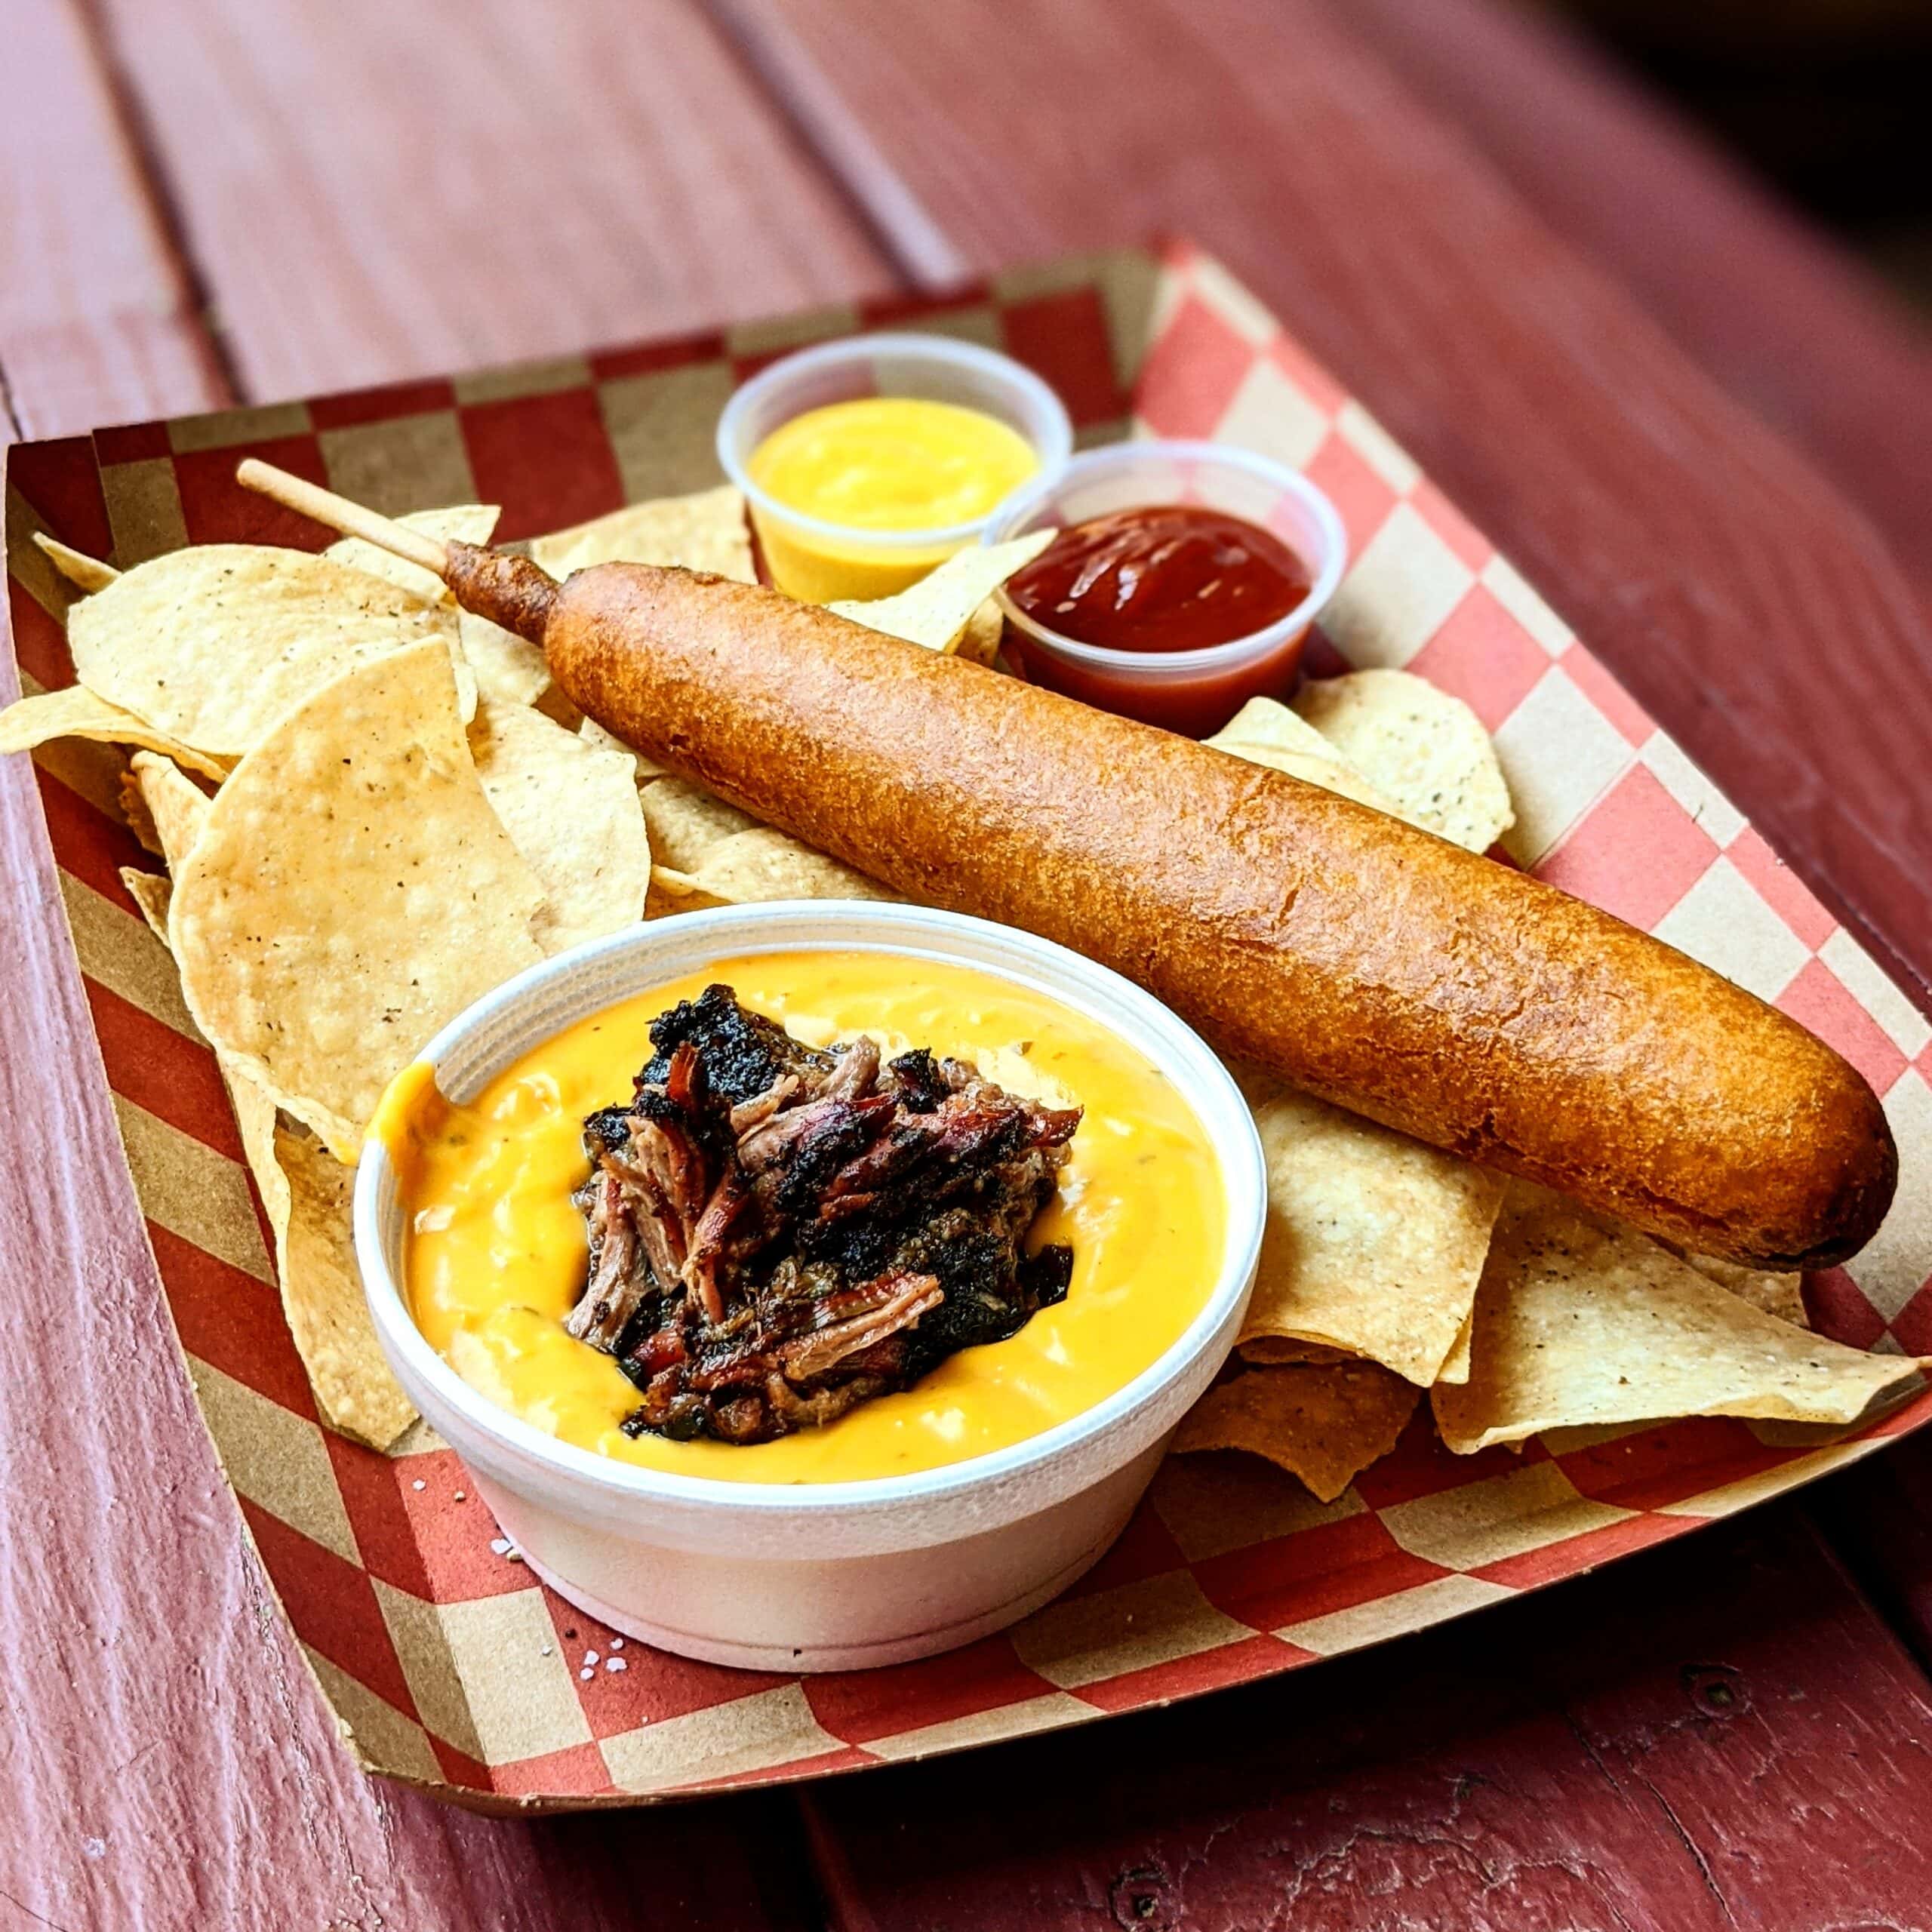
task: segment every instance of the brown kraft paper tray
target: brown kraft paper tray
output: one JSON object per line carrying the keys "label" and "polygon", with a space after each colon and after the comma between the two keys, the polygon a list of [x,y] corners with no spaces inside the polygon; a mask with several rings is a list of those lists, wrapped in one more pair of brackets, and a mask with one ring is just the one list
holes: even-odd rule
{"label": "brown kraft paper tray", "polygon": [[[1120,1544],[1066,1597],[1004,1635],[912,1666],[807,1678],[733,1671],[628,1644],[552,1595],[513,1558],[454,1457],[420,1425],[383,1457],[324,1430],[282,1318],[260,1217],[213,1057],[186,1015],[165,950],[145,927],[118,871],[148,863],[116,809],[121,758],[108,748],[62,740],[35,755],[60,884],[135,1185],[198,1403],[269,1575],[350,1748],[366,1767],[481,1808],[575,1809],[820,1776],[1094,1720],[1301,1666],[1579,1574],[1835,1469],[1932,1417],[1932,1394],[1839,1441],[1727,1420],[1650,1425],[1454,1457],[1418,1420],[1397,1451],[1328,1506],[1261,1462],[1225,1456],[1170,1461]],[[39,530],[124,568],[186,543],[248,540],[318,547],[325,534],[235,486],[236,460],[252,453],[386,509],[499,501],[506,541],[717,480],[712,426],[734,383],[785,347],[884,322],[985,342],[1028,361],[1060,392],[1084,443],[1134,433],[1213,437],[1263,450],[1305,470],[1339,506],[1353,563],[1312,653],[1312,669],[1403,666],[1466,699],[1494,735],[1518,806],[1513,859],[1706,961],[1801,1020],[1854,1060],[1886,1101],[1904,1164],[1898,1207],[1864,1254],[1807,1285],[1816,1324],[1855,1345],[1931,1353],[1932,1029],[1741,817],[1378,425],[1211,259],[1175,244],[1014,271],[934,301],[811,316],[509,369],[112,429],[8,451],[7,543],[13,645],[26,691],[71,682],[60,617],[72,594],[29,540]]]}

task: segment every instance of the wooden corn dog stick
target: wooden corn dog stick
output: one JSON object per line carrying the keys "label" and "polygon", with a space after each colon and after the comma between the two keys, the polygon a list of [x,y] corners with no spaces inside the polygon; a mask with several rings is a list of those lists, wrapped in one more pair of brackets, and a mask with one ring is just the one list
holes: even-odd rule
{"label": "wooden corn dog stick", "polygon": [[553,580],[530,561],[454,541],[442,542],[260,459],[248,458],[238,465],[237,479],[243,486],[346,535],[361,538],[451,583],[453,558],[463,553],[465,606],[541,645],[547,618],[558,588]]}
{"label": "wooden corn dog stick", "polygon": [[443,543],[260,459],[247,458],[238,465],[237,479],[242,485],[343,534],[364,539],[442,577],[446,576],[449,558]]}

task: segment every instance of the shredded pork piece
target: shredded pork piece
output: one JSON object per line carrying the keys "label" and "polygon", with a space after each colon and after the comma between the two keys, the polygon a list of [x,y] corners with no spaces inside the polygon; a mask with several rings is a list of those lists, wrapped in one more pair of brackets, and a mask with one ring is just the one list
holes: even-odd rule
{"label": "shredded pork piece", "polygon": [[659,1020],[629,1106],[604,1109],[585,1123],[592,1172],[574,1198],[585,1214],[591,1252],[586,1287],[567,1323],[571,1333],[616,1356],[644,1395],[626,1430],[751,1443],[831,1421],[863,1401],[909,1386],[952,1352],[1011,1335],[1039,1308],[1063,1298],[1071,1274],[1070,1250],[1024,1251],[1029,1231],[1053,1192],[1081,1116],[1010,1095],[964,1063],[915,1051],[883,1067],[877,1043],[862,1037],[821,1054],[738,1004],[728,987],[714,986]]}

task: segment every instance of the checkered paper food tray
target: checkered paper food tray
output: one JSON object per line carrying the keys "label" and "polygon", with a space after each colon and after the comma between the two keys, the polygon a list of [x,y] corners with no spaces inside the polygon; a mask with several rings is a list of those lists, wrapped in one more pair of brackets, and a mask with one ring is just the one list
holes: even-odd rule
{"label": "checkered paper food tray", "polygon": [[[199,1404],[268,1573],[351,1748],[369,1768],[487,1808],[587,1807],[820,1775],[1081,1722],[1297,1667],[1556,1581],[1814,1478],[1932,1417],[1932,1392],[1858,1436],[1824,1444],[1768,1427],[1708,1420],[1579,1435],[1455,1458],[1417,1418],[1398,1451],[1327,1506],[1266,1463],[1229,1455],[1171,1460],[1121,1543],[1071,1593],[1012,1630],[952,1654],[896,1669],[804,1678],[692,1663],[623,1640],[544,1589],[509,1552],[453,1454],[417,1429],[386,1457],[324,1431],[281,1318],[261,1221],[214,1060],[185,1011],[171,963],[122,885],[118,868],[145,862],[115,808],[120,761],[107,748],[60,742],[35,755],[64,899],[137,1191]],[[1304,469],[1339,505],[1354,561],[1314,651],[1315,669],[1401,665],[1466,699],[1497,737],[1520,817],[1508,842],[1516,860],[1708,961],[1816,1029],[1860,1068],[1884,1100],[1903,1157],[1900,1206],[1863,1256],[1807,1285],[1818,1324],[1854,1344],[1932,1353],[1932,1027],[1404,451],[1217,263],[1181,244],[1011,272],[943,300],[850,309],[518,368],[111,430],[10,451],[6,521],[12,637],[26,688],[71,682],[60,617],[69,596],[29,538],[38,529],[124,567],[187,543],[245,538],[317,547],[321,533],[235,486],[236,460],[251,453],[389,510],[477,500],[501,503],[505,540],[715,481],[711,429],[734,382],[795,343],[891,322],[984,341],[1029,362],[1063,395],[1084,442],[1132,432],[1218,438],[1263,450]]]}

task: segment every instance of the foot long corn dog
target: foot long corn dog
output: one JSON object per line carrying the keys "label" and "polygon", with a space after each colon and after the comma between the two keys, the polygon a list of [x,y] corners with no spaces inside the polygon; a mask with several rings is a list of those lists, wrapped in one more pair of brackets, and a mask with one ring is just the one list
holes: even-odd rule
{"label": "foot long corn dog", "polygon": [[[1320,788],[869,630],[773,592],[683,571],[606,564],[557,583],[528,561],[451,543],[435,562],[463,605],[543,645],[557,683],[593,718],[654,758],[911,896],[1030,930],[1073,946],[1147,986],[1226,1051],[1255,1060],[1315,1094],[1468,1158],[1558,1189],[1695,1251],[1775,1269],[1825,1266],[1857,1251],[1878,1227],[1897,1185],[1897,1152],[1878,1098],[1850,1065],[1798,1024],[1682,954],[1550,887]],[[251,461],[242,479],[310,514],[386,543],[384,519]],[[426,539],[396,530],[419,562]]]}
{"label": "foot long corn dog", "polygon": [[1896,1152],[1876,1096],[1851,1066],[1800,1026],[1672,949],[1528,877],[1297,780],[874,632],[770,591],[681,571],[614,565],[577,574],[555,592],[512,567],[453,546],[451,586],[541,640],[558,683],[589,715],[654,758],[912,896],[1026,928],[1080,949],[1149,986],[1226,1051],[1257,1060],[1312,1091],[1457,1153],[1557,1187],[1697,1250],[1780,1268],[1824,1265],[1856,1251],[1876,1229],[1896,1183]]}

